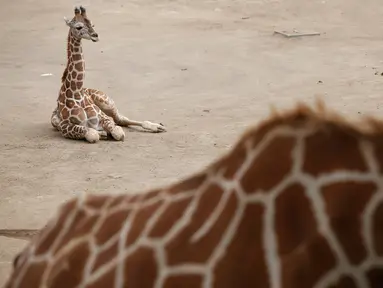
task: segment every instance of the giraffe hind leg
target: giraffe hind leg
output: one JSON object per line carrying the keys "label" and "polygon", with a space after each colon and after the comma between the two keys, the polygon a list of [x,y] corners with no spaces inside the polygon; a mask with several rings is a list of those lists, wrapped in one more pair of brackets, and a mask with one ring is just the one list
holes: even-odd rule
{"label": "giraffe hind leg", "polygon": [[117,125],[126,127],[129,126],[138,126],[150,132],[158,133],[159,132],[165,132],[166,130],[163,124],[159,123],[155,123],[148,121],[141,121],[131,120],[119,113],[119,112],[112,98],[100,91],[93,89],[86,89],[86,91],[93,101],[95,105],[96,105],[107,115],[111,117]]}

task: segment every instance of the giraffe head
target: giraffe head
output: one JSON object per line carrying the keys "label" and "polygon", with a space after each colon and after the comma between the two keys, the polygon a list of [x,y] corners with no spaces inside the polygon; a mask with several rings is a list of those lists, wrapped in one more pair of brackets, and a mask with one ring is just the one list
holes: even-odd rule
{"label": "giraffe head", "polygon": [[70,20],[64,17],[64,19],[66,23],[70,28],[71,32],[73,36],[74,37],[79,40],[82,39],[91,40],[95,42],[99,41],[98,34],[95,32],[94,27],[91,20],[87,17],[86,13],[86,9],[82,6],[77,7],[77,5],[74,9],[74,19]]}

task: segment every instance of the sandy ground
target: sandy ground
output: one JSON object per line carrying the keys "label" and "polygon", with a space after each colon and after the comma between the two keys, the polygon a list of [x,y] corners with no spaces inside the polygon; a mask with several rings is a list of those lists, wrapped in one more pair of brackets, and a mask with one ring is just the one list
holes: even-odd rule
{"label": "sandy ground", "polygon": [[[318,1],[281,0],[235,1],[230,0],[202,1],[161,0],[141,1],[83,1],[101,39],[99,43],[85,42],[84,49],[87,69],[86,86],[103,90],[113,97],[122,112],[132,119],[148,120],[165,123],[169,131],[163,134],[154,134],[129,131],[125,142],[100,142],[95,145],[63,139],[50,125],[50,116],[55,103],[65,62],[65,44],[67,31],[62,16],[72,17],[72,6],[78,2],[38,0],[3,1],[1,2],[0,55],[0,228],[41,228],[61,203],[81,191],[92,193],[130,193],[175,181],[203,167],[229,149],[245,128],[268,115],[270,102],[281,108],[291,107],[298,99],[312,104],[315,95],[321,95],[328,105],[349,116],[379,115],[383,88],[382,63],[383,7],[380,0],[346,0]],[[10,270],[10,264],[14,256],[27,242],[0,237],[0,286],[4,282]],[[274,29],[294,30],[320,31],[322,36],[291,39],[273,35]],[[40,77],[44,73],[53,73],[52,77]]]}

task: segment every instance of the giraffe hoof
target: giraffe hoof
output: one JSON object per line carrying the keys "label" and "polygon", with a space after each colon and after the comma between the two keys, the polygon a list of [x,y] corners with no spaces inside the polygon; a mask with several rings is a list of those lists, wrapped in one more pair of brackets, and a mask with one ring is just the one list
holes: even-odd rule
{"label": "giraffe hoof", "polygon": [[100,137],[98,131],[97,131],[94,129],[89,129],[85,135],[85,139],[90,143],[95,143],[99,141]]}
{"label": "giraffe hoof", "polygon": [[111,134],[114,139],[118,141],[124,141],[125,135],[124,131],[123,130],[120,126],[115,126],[111,132]]}
{"label": "giraffe hoof", "polygon": [[100,140],[107,140],[108,139],[108,135],[106,131],[98,131]]}
{"label": "giraffe hoof", "polygon": [[151,121],[145,121],[143,124],[143,128],[150,131],[154,133],[166,132],[166,129],[162,123],[159,124],[150,122]]}

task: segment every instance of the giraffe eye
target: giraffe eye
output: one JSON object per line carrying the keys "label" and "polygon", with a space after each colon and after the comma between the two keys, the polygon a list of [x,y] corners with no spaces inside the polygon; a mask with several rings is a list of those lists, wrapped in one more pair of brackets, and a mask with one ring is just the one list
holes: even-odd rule
{"label": "giraffe eye", "polygon": [[77,26],[76,28],[77,30],[81,30],[83,28],[81,26]]}

